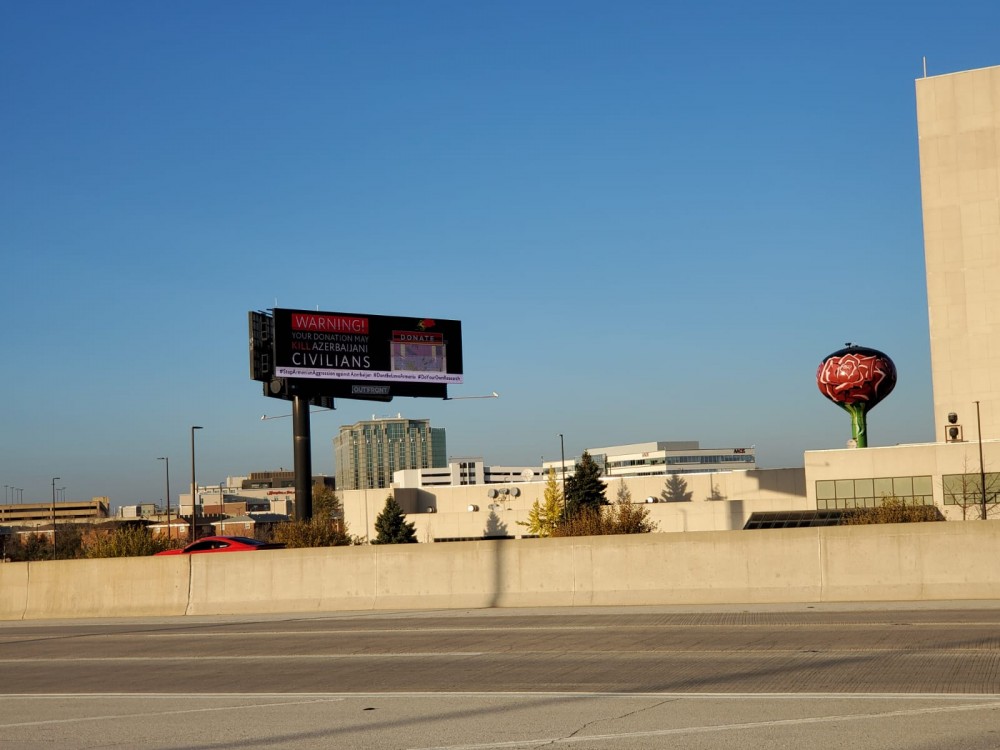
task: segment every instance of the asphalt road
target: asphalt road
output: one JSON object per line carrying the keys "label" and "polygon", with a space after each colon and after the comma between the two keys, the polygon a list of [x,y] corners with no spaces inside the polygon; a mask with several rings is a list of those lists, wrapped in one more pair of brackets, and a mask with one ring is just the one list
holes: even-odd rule
{"label": "asphalt road", "polygon": [[0,623],[0,748],[420,748],[510,748],[575,745],[591,748],[762,748],[819,746],[825,748],[1000,748],[1000,603],[937,605],[668,608],[610,608],[453,611]]}

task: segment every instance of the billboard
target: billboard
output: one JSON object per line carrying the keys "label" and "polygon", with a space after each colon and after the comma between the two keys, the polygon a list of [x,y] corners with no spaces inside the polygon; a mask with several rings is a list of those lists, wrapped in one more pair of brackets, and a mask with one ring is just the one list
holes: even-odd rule
{"label": "billboard", "polygon": [[414,386],[414,391],[421,391],[421,386],[444,386],[463,383],[461,321],[414,317],[402,317],[298,310],[275,308],[273,314],[274,377],[320,381],[351,381],[352,388],[374,390],[380,385],[387,385],[400,396],[406,388],[392,388],[393,384]]}

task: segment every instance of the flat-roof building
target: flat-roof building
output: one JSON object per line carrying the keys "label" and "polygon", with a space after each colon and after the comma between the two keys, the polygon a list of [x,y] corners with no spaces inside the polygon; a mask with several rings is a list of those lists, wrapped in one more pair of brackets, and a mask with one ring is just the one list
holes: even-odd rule
{"label": "flat-roof building", "polygon": [[389,488],[396,471],[409,469],[442,468],[447,465],[445,433],[444,428],[432,428],[428,419],[408,419],[398,415],[394,417],[374,418],[341,427],[339,433],[334,439],[335,478],[339,490]]}
{"label": "flat-roof building", "polygon": [[[661,441],[586,449],[594,460],[601,468],[605,481],[623,478],[756,469],[755,446],[719,449],[701,449],[698,441]],[[403,488],[512,484],[545,480],[550,470],[554,471],[557,478],[562,479],[563,459],[542,462],[542,466],[488,466],[482,457],[452,457],[446,466],[396,471],[393,475],[392,487]],[[565,459],[566,474],[571,477],[579,458],[574,457]]]}
{"label": "flat-roof building", "polygon": [[723,471],[756,469],[755,446],[728,448],[701,448],[698,441],[660,441],[587,449],[595,462],[602,467],[607,478],[635,477],[693,473],[709,473]]}

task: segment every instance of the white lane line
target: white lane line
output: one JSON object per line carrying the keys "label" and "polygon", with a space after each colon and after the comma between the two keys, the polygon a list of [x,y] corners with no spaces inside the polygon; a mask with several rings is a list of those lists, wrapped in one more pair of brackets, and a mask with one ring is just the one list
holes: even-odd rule
{"label": "white lane line", "polygon": [[0,724],[0,729],[31,727],[111,720],[121,720],[128,719],[226,711],[263,708],[338,702],[344,698],[323,698],[300,701],[283,701],[271,703],[252,703],[243,705],[150,712],[94,716]]}
{"label": "white lane line", "polygon": [[74,663],[81,662],[159,662],[196,661],[269,661],[362,659],[411,657],[422,658],[453,657],[471,657],[489,655],[490,652],[381,652],[377,653],[329,654],[261,655],[239,654],[230,655],[144,656],[129,657],[117,656],[95,657],[56,657],[0,659],[0,664]]}
{"label": "white lane line", "polygon": [[682,657],[697,658],[707,655],[721,655],[741,659],[756,659],[775,656],[798,656],[811,659],[838,655],[894,653],[900,656],[925,657],[929,654],[976,654],[991,650],[987,648],[947,648],[923,647],[887,648],[866,646],[854,648],[827,648],[819,651],[812,649],[763,648],[701,649],[694,651],[684,648],[654,648],[627,650],[526,649],[515,652],[501,651],[439,652],[435,651],[415,652],[364,652],[340,654],[292,654],[286,655],[241,653],[232,655],[180,656],[136,656],[0,658],[0,664],[42,663],[51,662],[161,661],[212,660],[266,660],[394,658],[405,657],[425,658],[442,657],[475,657],[486,656],[497,659],[521,660],[533,656],[560,656],[598,658],[607,656],[638,657]]}
{"label": "white lane line", "polygon": [[[379,628],[332,628],[300,630],[296,629],[277,629],[242,631],[230,630],[198,631],[197,625],[187,626],[193,629],[180,632],[148,631],[133,631],[90,633],[81,633],[71,637],[99,637],[107,639],[130,638],[220,638],[264,636],[275,637],[324,635],[343,635],[412,633],[517,632],[559,632],[576,631],[587,632],[608,630],[611,626],[615,631],[638,630],[648,631],[686,629],[693,626],[689,623],[669,623],[665,624],[578,625],[555,625],[521,626],[516,625]],[[789,629],[869,629],[873,624],[897,626],[904,623],[908,628],[994,627],[996,621],[974,622],[936,622],[850,623],[709,623],[696,625],[702,629],[733,629],[746,630],[759,629],[772,631],[777,627]],[[13,642],[23,636],[17,636],[6,636]]]}
{"label": "white lane line", "polygon": [[[182,632],[144,631],[96,634],[106,638],[125,637],[168,638],[212,637],[293,636],[370,634],[377,635],[400,633],[428,633],[485,632],[490,633],[516,631],[520,632],[543,631],[584,631],[607,630],[609,626],[590,626],[572,625],[566,626],[509,627],[505,626],[449,627],[439,627],[423,628],[418,627],[398,628],[338,628],[330,629],[286,630],[217,631],[205,632],[194,630]],[[620,628],[616,625],[614,630],[625,629],[648,629],[625,625]],[[991,627],[997,623],[988,623]]]}
{"label": "white lane line", "polygon": [[824,700],[857,701],[876,700],[973,702],[977,705],[991,705],[1000,698],[1000,693],[799,693],[640,692],[564,691],[400,691],[392,692],[188,692],[181,693],[159,692],[15,693],[0,693],[0,699],[133,699],[142,700],[150,698],[232,699],[236,698],[255,699],[371,699],[515,699],[536,700],[540,698],[616,699],[657,699],[770,701],[774,700],[803,701]]}
{"label": "white lane line", "polygon": [[414,747],[407,750],[489,750],[603,741],[618,741],[636,738],[701,734],[728,731],[849,721],[880,719],[962,711],[992,710],[1000,707],[1000,701],[980,704],[903,710],[876,713],[852,714],[732,724],[690,727],[622,733],[566,737],[554,737],[492,743]]}

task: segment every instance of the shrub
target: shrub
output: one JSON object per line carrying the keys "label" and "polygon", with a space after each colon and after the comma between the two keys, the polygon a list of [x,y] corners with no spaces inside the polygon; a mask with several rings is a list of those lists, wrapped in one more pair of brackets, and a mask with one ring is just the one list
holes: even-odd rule
{"label": "shrub", "polygon": [[274,527],[272,537],[273,541],[283,543],[290,548],[301,548],[343,546],[360,543],[349,535],[346,523],[341,520],[333,520],[317,517],[307,520],[298,520],[281,523]]}
{"label": "shrub", "polygon": [[840,522],[844,525],[863,525],[893,523],[906,523],[940,521],[946,520],[934,505],[906,505],[905,501],[893,496],[887,496],[882,499],[882,504],[872,508],[859,508],[850,510],[844,513]]}
{"label": "shrub", "polygon": [[20,562],[46,560],[52,559],[52,543],[50,537],[36,533],[32,533],[25,536],[13,535],[5,543],[6,557],[13,562]]}
{"label": "shrub", "polygon": [[178,546],[177,542],[160,537],[154,537],[147,527],[136,525],[123,525],[111,530],[103,529],[90,529],[82,534],[80,545],[82,556],[86,558],[101,558],[146,556]]}
{"label": "shrub", "polygon": [[599,535],[608,534],[600,509],[590,508],[580,508],[577,512],[560,522],[551,532],[551,537],[565,537]]}
{"label": "shrub", "polygon": [[650,511],[642,504],[635,504],[623,502],[617,502],[612,506],[606,509],[603,514],[609,529],[608,534],[629,534],[650,533],[656,530],[657,524],[649,519]]}
{"label": "shrub", "polygon": [[576,513],[558,524],[550,536],[559,537],[650,533],[656,530],[657,524],[649,519],[649,511],[643,504],[633,504],[627,501],[618,500],[614,505],[602,508],[582,508]]}

